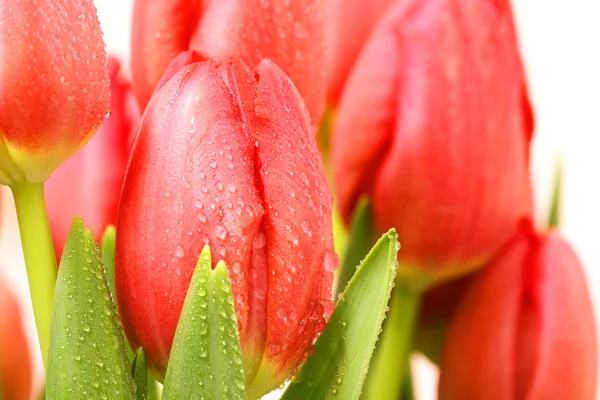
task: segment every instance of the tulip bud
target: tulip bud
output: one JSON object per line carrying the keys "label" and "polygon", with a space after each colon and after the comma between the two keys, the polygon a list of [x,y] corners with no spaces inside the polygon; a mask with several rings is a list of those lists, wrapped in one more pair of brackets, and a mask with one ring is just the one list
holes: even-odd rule
{"label": "tulip bud", "polygon": [[191,0],[136,0],[134,6],[132,46],[132,67],[134,90],[141,107],[145,107],[157,84],[173,58],[183,51],[190,50],[206,53],[216,60],[228,60],[232,57],[240,57],[250,68],[258,65],[263,58],[271,59],[290,77],[302,95],[314,123],[318,124],[325,105],[326,80],[324,70],[325,49],[324,40],[324,0],[291,0],[287,1],[251,0],[225,0],[202,2]]}
{"label": "tulip bud", "polygon": [[402,244],[399,260],[400,265],[430,272],[434,281],[465,273],[484,264],[510,237],[519,219],[531,215],[532,204],[528,167],[529,147],[532,131],[532,119],[510,9],[504,2],[471,0],[410,0],[397,2],[381,19],[361,53],[340,100],[333,142],[334,175],[341,213],[348,220],[358,198],[365,193],[371,197],[376,225],[381,232],[395,226]]}
{"label": "tulip bud", "polygon": [[19,306],[13,294],[9,288],[4,278],[0,276],[0,398],[9,400],[30,400],[32,393],[33,375],[31,359],[27,337],[22,322]]}
{"label": "tulip bud", "polygon": [[8,185],[18,182],[44,182],[58,165],[67,159],[89,140],[101,124],[109,109],[109,93],[108,74],[105,49],[99,24],[92,0],[67,0],[45,1],[23,0],[4,0],[0,9],[0,120],[0,183]]}
{"label": "tulip bud", "polygon": [[146,110],[132,153],[121,197],[117,226],[115,277],[120,310],[127,336],[134,347],[143,346],[154,369],[164,376],[176,326],[193,271],[203,246],[209,243],[214,264],[220,259],[226,262],[233,288],[249,396],[258,397],[280,384],[304,359],[333,309],[331,298],[332,272],[339,262],[333,250],[331,216],[332,198],[307,114],[301,98],[291,82],[275,64],[267,60],[261,62],[253,73],[238,60],[218,65],[208,61],[194,62],[183,67],[155,93]]}
{"label": "tulip bud", "polygon": [[342,92],[345,83],[359,54],[362,47],[379,19],[393,0],[373,0],[369,1],[359,0],[327,0],[327,23],[325,24],[326,36],[329,47],[329,54],[327,58],[327,75],[329,80],[328,89],[328,98],[332,103],[336,104]]}
{"label": "tulip bud", "polygon": [[116,224],[117,208],[133,137],[138,127],[140,117],[138,108],[130,89],[130,83],[120,75],[120,63],[114,58],[108,58],[111,94],[110,101],[111,114],[104,122],[95,136],[81,150],[59,167],[45,185],[45,195],[53,241],[57,257],[61,254],[74,217],[81,216],[86,223],[95,233],[99,240],[108,224]]}
{"label": "tulip bud", "polygon": [[555,231],[538,237],[530,228],[520,233],[508,249],[500,254],[475,280],[459,306],[449,328],[442,355],[439,394],[441,400],[466,399],[574,399],[583,400],[596,398],[597,343],[593,312],[585,280],[580,263],[568,244]]}

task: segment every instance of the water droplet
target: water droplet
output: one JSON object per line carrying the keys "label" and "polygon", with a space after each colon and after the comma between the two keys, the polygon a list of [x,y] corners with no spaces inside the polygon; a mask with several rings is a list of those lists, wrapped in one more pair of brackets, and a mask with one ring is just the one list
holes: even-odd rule
{"label": "water droplet", "polygon": [[178,246],[178,247],[175,254],[177,258],[181,259],[182,258],[185,256],[185,252],[183,248],[180,246]]}
{"label": "water droplet", "polygon": [[237,261],[235,262],[234,262],[232,266],[232,270],[234,274],[239,274],[241,271],[241,263]]}
{"label": "water droplet", "polygon": [[167,191],[164,192],[164,196],[166,197],[170,197],[171,193],[168,189]]}
{"label": "water droplet", "polygon": [[253,241],[253,246],[258,249],[259,248],[263,248],[266,244],[266,239],[265,235],[261,232],[258,232]]}
{"label": "water droplet", "polygon": [[333,251],[329,249],[325,252],[324,260],[324,264],[325,270],[331,272],[335,271],[338,267],[340,261],[338,255]]}
{"label": "water droplet", "polygon": [[215,236],[220,239],[223,240],[225,239],[228,233],[226,228],[222,225],[217,225],[215,228]]}

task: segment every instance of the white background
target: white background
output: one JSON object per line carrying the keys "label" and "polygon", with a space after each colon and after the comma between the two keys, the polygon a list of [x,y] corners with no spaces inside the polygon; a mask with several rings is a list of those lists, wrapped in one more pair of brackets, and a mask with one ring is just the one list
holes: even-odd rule
{"label": "white background", "polygon": [[[536,118],[536,129],[533,147],[532,174],[535,190],[538,221],[546,221],[555,159],[561,157],[565,166],[564,201],[562,211],[562,231],[571,242],[582,259],[590,285],[596,313],[600,310],[600,140],[598,136],[600,132],[600,2],[593,0],[513,0],[523,55],[527,70]],[[9,279],[21,298],[27,326],[35,353],[38,377],[41,372],[32,313],[29,309],[28,289],[12,201],[7,190],[3,188],[0,236],[0,279]],[[95,0],[109,53],[119,56],[128,66],[132,0]],[[420,359],[413,364],[417,371],[416,391],[419,399],[435,399],[435,371]]]}

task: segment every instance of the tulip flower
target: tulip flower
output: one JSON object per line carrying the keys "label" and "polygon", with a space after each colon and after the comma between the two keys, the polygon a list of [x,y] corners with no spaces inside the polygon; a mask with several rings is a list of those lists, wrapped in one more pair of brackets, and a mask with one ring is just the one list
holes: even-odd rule
{"label": "tulip flower", "polygon": [[399,260],[400,265],[426,272],[434,283],[482,266],[510,238],[518,220],[531,214],[532,204],[528,167],[529,149],[533,126],[532,115],[526,91],[523,68],[519,55],[511,11],[506,1],[457,0],[410,0],[396,2],[383,16],[363,49],[346,86],[339,105],[333,141],[334,174],[341,213],[347,222],[360,195],[370,195],[376,225],[381,232],[395,226],[402,244]]}
{"label": "tulip flower", "polygon": [[326,320],[333,310],[331,295],[333,272],[339,261],[333,249],[331,218],[332,198],[304,104],[290,79],[271,61],[264,59],[252,73],[240,60],[219,64],[209,61],[198,61],[184,66],[155,93],[145,112],[132,152],[120,203],[117,225],[115,272],[117,294],[125,331],[133,347],[142,346],[146,351],[152,368],[164,375],[179,316],[193,271],[203,246],[210,244],[213,261],[225,260],[232,282],[249,397],[255,398],[278,386],[307,357],[317,334],[324,329]]}
{"label": "tulip flower", "polygon": [[582,268],[572,249],[555,231],[539,236],[528,229],[520,233],[508,249],[501,253],[475,280],[459,306],[449,329],[442,356],[439,389],[440,399],[565,399],[592,400],[596,394],[597,348],[594,316]]}
{"label": "tulip flower", "polygon": [[327,60],[327,75],[329,80],[328,95],[330,101],[336,105],[342,92],[344,85],[353,66],[360,53],[361,49],[378,20],[393,0],[372,0],[367,2],[360,0],[327,0],[327,21],[325,25],[327,42],[329,46],[329,54]]}
{"label": "tulip flower", "polygon": [[134,91],[141,107],[145,107],[157,84],[173,58],[183,51],[192,50],[210,55],[213,59],[225,61],[236,55],[251,67],[255,67],[264,58],[272,59],[290,77],[302,95],[315,125],[319,123],[325,104],[326,79],[324,71],[325,48],[324,39],[324,0],[290,0],[286,1],[252,0],[225,0],[202,2],[191,0],[136,0],[134,6],[132,42],[132,70]]}
{"label": "tulip flower", "polygon": [[30,400],[32,395],[33,375],[32,365],[28,342],[17,301],[4,278],[0,276],[0,398],[9,400]]}
{"label": "tulip flower", "polygon": [[20,182],[44,182],[56,167],[74,153],[89,140],[99,127],[109,110],[109,85],[105,49],[99,24],[92,0],[36,2],[29,0],[4,0],[0,9],[0,125],[0,183],[7,185]]}
{"label": "tulip flower", "polygon": [[139,123],[139,111],[130,89],[130,83],[120,75],[120,63],[114,58],[108,58],[111,92],[110,115],[101,126],[94,138],[76,154],[59,167],[45,185],[45,194],[56,255],[60,256],[68,235],[74,217],[81,216],[85,222],[95,233],[99,240],[108,224],[116,224],[117,208],[132,141]]}

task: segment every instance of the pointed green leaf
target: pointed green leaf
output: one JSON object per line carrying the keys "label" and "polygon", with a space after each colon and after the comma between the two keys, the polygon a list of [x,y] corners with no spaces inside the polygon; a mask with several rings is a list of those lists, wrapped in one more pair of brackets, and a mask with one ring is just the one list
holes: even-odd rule
{"label": "pointed green leaf", "polygon": [[364,197],[359,200],[355,209],[351,224],[346,252],[341,263],[338,281],[335,294],[338,295],[344,290],[356,271],[356,267],[364,258],[375,243],[377,238],[375,232],[373,219],[370,201]]}
{"label": "pointed green leaf", "polygon": [[211,259],[209,246],[205,246],[200,256],[188,290],[177,328],[171,352],[163,390],[163,399],[246,399],[244,376],[236,316],[231,286],[225,264],[221,260],[213,271],[211,267]]}
{"label": "pointed green leaf", "polygon": [[555,171],[553,187],[553,191],[550,211],[548,219],[548,228],[558,228],[560,223],[560,215],[562,187],[563,175],[563,171],[562,162],[558,160],[555,165]]}
{"label": "pointed green leaf", "polygon": [[146,356],[145,352],[142,347],[139,347],[135,354],[132,365],[132,375],[136,384],[136,400],[148,400],[148,376],[147,367]]}
{"label": "pointed green leaf", "polygon": [[116,228],[112,225],[109,225],[105,230],[102,237],[101,242],[101,254],[103,263],[106,269],[106,273],[110,288],[114,294],[115,288],[115,273],[114,269],[115,249]]}
{"label": "pointed green leaf", "polygon": [[85,230],[81,218],[76,218],[72,224],[59,269],[55,292],[51,323],[51,331],[46,391],[48,400],[63,399],[134,399],[133,384],[123,342],[122,330],[108,286],[104,268],[100,261],[99,249],[90,230]]}
{"label": "pointed green leaf", "polygon": [[367,256],[360,269],[356,272],[339,300],[326,328],[315,344],[315,352],[306,362],[281,399],[325,399],[333,397],[346,400],[357,399],[360,395],[362,387],[385,314],[397,267],[397,251],[399,247],[396,232],[392,229],[380,239]]}

